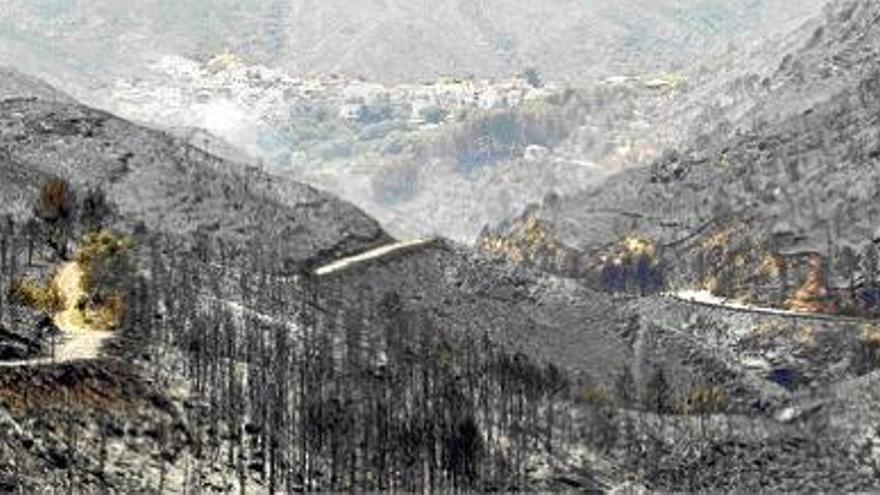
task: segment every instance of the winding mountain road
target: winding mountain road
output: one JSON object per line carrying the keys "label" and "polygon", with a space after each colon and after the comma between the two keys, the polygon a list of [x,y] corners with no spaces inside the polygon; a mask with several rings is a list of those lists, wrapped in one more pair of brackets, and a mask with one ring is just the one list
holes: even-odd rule
{"label": "winding mountain road", "polygon": [[859,323],[876,323],[876,320],[865,318],[842,316],[829,314],[807,313],[768,307],[755,306],[740,303],[716,296],[706,291],[693,291],[689,290],[663,294],[667,297],[686,303],[747,313],[760,314],[790,318]]}

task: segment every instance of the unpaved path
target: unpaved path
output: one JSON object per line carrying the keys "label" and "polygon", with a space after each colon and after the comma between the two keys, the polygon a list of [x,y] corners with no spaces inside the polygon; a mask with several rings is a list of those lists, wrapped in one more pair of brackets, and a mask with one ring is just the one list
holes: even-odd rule
{"label": "unpaved path", "polygon": [[54,282],[58,287],[64,299],[64,309],[53,317],[53,321],[62,333],[55,344],[54,356],[17,361],[0,362],[0,367],[16,367],[46,365],[96,359],[106,341],[112,337],[112,332],[90,328],[83,317],[82,312],[77,309],[77,303],[85,294],[81,285],[83,274],[82,270],[76,262],[68,262],[61,266],[55,276]]}

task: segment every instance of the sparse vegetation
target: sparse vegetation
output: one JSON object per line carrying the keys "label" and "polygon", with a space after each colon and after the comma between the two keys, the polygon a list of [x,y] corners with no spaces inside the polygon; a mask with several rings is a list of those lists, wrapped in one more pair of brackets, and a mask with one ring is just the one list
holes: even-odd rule
{"label": "sparse vegetation", "polygon": [[[125,313],[125,296],[135,276],[128,257],[134,246],[131,239],[102,228],[91,231],[83,237],[70,262],[66,261],[69,239],[78,229],[89,229],[102,226],[112,210],[102,189],[92,188],[83,197],[83,204],[77,207],[75,191],[66,180],[52,179],[42,186],[34,212],[36,217],[25,224],[28,246],[28,267],[34,264],[34,254],[44,242],[63,260],[43,282],[22,276],[13,278],[8,289],[10,300],[15,303],[32,308],[51,318],[60,326],[107,330],[118,326]],[[40,233],[49,233],[49,238],[42,237]]]}
{"label": "sparse vegetation", "polygon": [[794,311],[809,313],[818,313],[835,314],[836,310],[824,281],[823,272],[823,261],[821,256],[815,255],[810,258],[809,265],[809,270],[802,285],[787,302],[788,308]]}
{"label": "sparse vegetation", "polygon": [[858,339],[854,344],[853,357],[850,366],[854,374],[861,376],[880,368],[880,327],[871,324],[867,324],[862,327],[861,334]]}
{"label": "sparse vegetation", "polygon": [[85,305],[82,311],[84,324],[91,329],[102,330],[112,330],[117,329],[125,316],[127,307],[122,295],[118,294],[112,294],[101,299],[100,304]]}
{"label": "sparse vegetation", "polygon": [[130,255],[135,245],[131,239],[108,230],[100,230],[89,234],[83,239],[74,257],[82,272],[80,283],[87,299],[80,304],[85,323],[95,328],[108,329],[115,328],[123,319],[126,309],[125,294],[129,291],[133,280],[136,276],[131,265]]}

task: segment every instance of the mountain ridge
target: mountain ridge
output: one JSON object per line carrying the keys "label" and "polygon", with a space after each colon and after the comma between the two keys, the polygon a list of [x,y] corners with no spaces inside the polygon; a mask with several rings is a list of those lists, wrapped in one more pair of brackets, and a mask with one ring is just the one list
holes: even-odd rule
{"label": "mountain ridge", "polygon": [[[435,2],[369,1],[355,6],[339,0],[325,2],[252,0],[247,2],[191,2],[185,5],[165,0],[150,0],[122,11],[111,3],[92,3],[88,7],[72,4],[36,4],[13,0],[5,16],[0,16],[0,35],[12,43],[34,38],[50,58],[61,41],[109,59],[125,60],[125,52],[135,52],[135,65],[140,42],[154,55],[200,56],[228,49],[250,56],[253,62],[273,65],[299,74],[338,72],[382,81],[417,80],[442,76],[509,76],[535,66],[549,79],[571,80],[665,69],[724,46],[731,39],[752,40],[771,29],[800,18],[803,12],[815,10],[822,0],[809,0],[794,10],[781,0],[703,0],[697,5],[685,5],[679,0],[648,1],[640,0],[599,0],[588,5],[574,0],[555,0],[551,10],[546,3],[498,2],[463,0],[441,4]],[[92,14],[115,20],[114,24],[102,28],[113,30],[120,47],[102,46],[87,34]],[[105,68],[78,61],[75,51],[64,63],[88,73]],[[174,41],[156,43],[156,30],[174,33]],[[23,61],[47,68],[43,60]]]}

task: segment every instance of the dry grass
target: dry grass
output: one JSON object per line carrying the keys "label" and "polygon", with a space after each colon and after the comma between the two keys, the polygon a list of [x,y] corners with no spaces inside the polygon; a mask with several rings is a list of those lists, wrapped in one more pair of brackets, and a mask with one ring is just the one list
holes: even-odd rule
{"label": "dry grass", "polygon": [[701,289],[710,293],[717,296],[719,288],[719,283],[717,277],[714,275],[708,275],[701,281],[700,285]]}
{"label": "dry grass", "polygon": [[112,295],[101,304],[84,311],[86,324],[93,329],[106,331],[118,327],[126,311],[126,306],[121,296],[117,295]]}
{"label": "dry grass", "polygon": [[[124,299],[117,291],[112,290],[99,289],[99,280],[104,272],[120,269],[115,262],[129,254],[135,245],[130,238],[105,230],[99,230],[89,234],[83,239],[75,256],[76,263],[81,271],[78,282],[81,295],[77,297],[76,304],[70,309],[72,318],[82,326],[92,330],[105,331],[115,329],[123,318],[126,307]],[[86,304],[77,304],[85,298]]]}
{"label": "dry grass", "polygon": [[758,271],[759,276],[766,280],[773,280],[778,278],[781,274],[785,267],[786,261],[783,257],[773,254],[767,254],[763,259]]}
{"label": "dry grass", "polygon": [[656,257],[657,250],[656,243],[654,240],[642,235],[634,234],[624,238],[621,242],[622,255],[630,257],[632,259],[636,259],[643,255],[648,257],[653,261]]}
{"label": "dry grass", "polygon": [[715,233],[702,241],[702,248],[706,251],[710,251],[713,249],[726,249],[730,242],[732,232],[730,228],[727,228]]}
{"label": "dry grass", "polygon": [[96,301],[90,292],[93,288],[90,275],[96,261],[107,253],[116,252],[120,247],[95,237],[96,242],[87,245],[85,251],[77,252],[78,261],[67,263],[58,268],[48,281],[42,282],[26,279],[16,279],[10,285],[9,292],[13,301],[41,312],[52,317],[56,325],[65,332],[81,331],[107,331],[116,328],[124,316],[126,305],[121,295],[113,293]]}
{"label": "dry grass", "polygon": [[803,348],[812,349],[817,347],[816,334],[816,329],[809,325],[801,325],[794,337],[796,342]]}
{"label": "dry grass", "polygon": [[817,346],[817,330],[812,325],[800,324],[795,327],[779,321],[763,321],[755,326],[745,338],[744,342],[750,345],[764,345],[771,341],[778,339],[784,339],[784,342],[791,342],[796,345],[805,350],[815,349]]}
{"label": "dry grass", "polygon": [[514,263],[532,266],[542,261],[549,262],[555,269],[562,269],[566,262],[567,250],[545,223],[533,216],[530,215],[515,221],[509,233],[502,235],[493,234],[484,236],[478,241],[478,248],[485,253],[498,256],[504,256]]}
{"label": "dry grass", "polygon": [[786,301],[786,305],[788,309],[793,311],[811,314],[836,314],[836,309],[832,301],[824,280],[822,267],[824,262],[820,256],[816,255],[810,258],[808,273],[802,284],[795,294]]}

